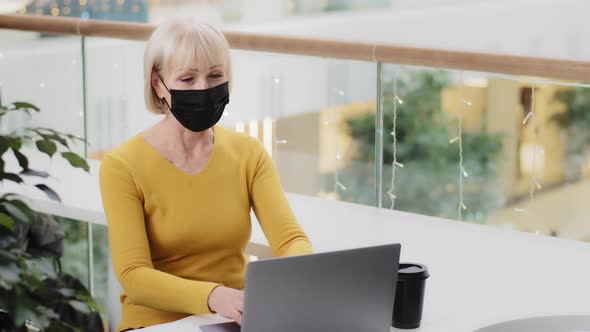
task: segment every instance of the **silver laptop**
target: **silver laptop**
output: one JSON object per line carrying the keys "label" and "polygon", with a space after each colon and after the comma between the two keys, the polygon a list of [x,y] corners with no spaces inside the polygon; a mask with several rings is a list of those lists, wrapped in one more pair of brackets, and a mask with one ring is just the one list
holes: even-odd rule
{"label": "silver laptop", "polygon": [[201,327],[202,332],[328,332],[332,331],[345,332],[390,332],[401,245],[397,244],[380,246],[284,258],[276,258],[251,262],[248,266],[246,277],[245,298],[242,327],[234,323],[215,324]]}

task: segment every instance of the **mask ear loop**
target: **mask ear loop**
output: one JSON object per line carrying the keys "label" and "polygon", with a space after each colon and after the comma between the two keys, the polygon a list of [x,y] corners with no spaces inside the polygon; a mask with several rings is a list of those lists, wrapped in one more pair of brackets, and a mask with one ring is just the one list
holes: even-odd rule
{"label": "mask ear loop", "polygon": [[[166,99],[164,98],[166,97],[162,97],[161,99],[162,105],[162,111],[165,115],[167,113],[165,108],[164,105],[166,105],[170,111],[171,109],[171,108]],[[157,73],[158,78],[159,78],[165,87],[168,92],[171,93],[169,89],[168,89],[161,76]]]}
{"label": "mask ear loop", "polygon": [[167,114],[167,110],[165,106],[168,106],[168,109],[170,109],[170,108],[166,100],[163,96],[161,99],[162,108],[162,112],[163,114]]}

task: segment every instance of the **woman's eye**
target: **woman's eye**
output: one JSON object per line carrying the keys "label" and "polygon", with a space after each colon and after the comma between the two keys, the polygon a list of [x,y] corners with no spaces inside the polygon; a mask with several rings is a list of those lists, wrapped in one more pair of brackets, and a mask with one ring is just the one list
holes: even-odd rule
{"label": "woman's eye", "polygon": [[220,78],[224,75],[218,74],[213,74],[211,75],[210,76],[210,77],[215,79]]}
{"label": "woman's eye", "polygon": [[184,82],[189,82],[193,80],[193,78],[191,77],[187,77],[189,78],[185,78],[180,81]]}

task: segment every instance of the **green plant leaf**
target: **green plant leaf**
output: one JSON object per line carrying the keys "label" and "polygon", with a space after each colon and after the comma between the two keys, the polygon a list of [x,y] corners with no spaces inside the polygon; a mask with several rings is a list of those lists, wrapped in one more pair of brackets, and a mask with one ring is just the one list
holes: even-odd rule
{"label": "green plant leaf", "polygon": [[19,281],[20,280],[21,270],[16,263],[12,262],[7,262],[9,263],[0,265],[0,279],[4,280],[10,283],[15,283]]}
{"label": "green plant leaf", "polygon": [[29,109],[25,108],[20,108],[14,107],[14,105],[12,105],[13,107],[12,108],[8,108],[4,107],[0,108],[0,117],[1,117],[11,112],[24,112],[31,117],[31,113]]}
{"label": "green plant leaf", "polygon": [[40,306],[39,305],[35,306],[34,302],[31,300],[31,309],[33,310],[28,310],[28,315],[27,319],[36,327],[41,329],[42,331],[49,326],[50,322],[50,317],[48,316],[53,314],[49,313],[54,311],[46,307]]}
{"label": "green plant leaf", "polygon": [[53,130],[42,128],[28,128],[28,130],[33,131],[44,139],[54,141],[59,143],[65,147],[69,149],[69,147],[66,139],[62,137],[57,133]]}
{"label": "green plant leaf", "polygon": [[75,140],[79,141],[86,142],[86,141],[87,140],[82,137],[71,134],[66,134],[66,135],[70,140],[75,141]]}
{"label": "green plant leaf", "polygon": [[57,277],[56,272],[53,267],[52,264],[42,257],[33,257],[30,261],[34,263],[31,265],[41,273],[51,278],[55,278]]}
{"label": "green plant leaf", "polygon": [[15,109],[31,109],[38,112],[41,110],[36,106],[30,103],[26,102],[13,102],[12,104],[14,105]]}
{"label": "green plant leaf", "polygon": [[64,152],[60,154],[67,160],[68,160],[71,165],[77,168],[81,168],[85,170],[87,172],[89,172],[89,166],[85,159],[82,158],[76,154],[71,152]]}
{"label": "green plant leaf", "polygon": [[27,170],[28,168],[29,163],[28,162],[28,158],[24,155],[18,150],[13,147],[12,150],[14,154],[17,159],[20,166],[23,170]]}
{"label": "green plant leaf", "polygon": [[36,212],[30,208],[28,204],[27,205],[24,201],[17,199],[13,199],[8,201],[7,202],[19,209],[23,212],[29,215],[30,218],[32,219]]}
{"label": "green plant leaf", "polygon": [[47,136],[48,138],[58,142],[65,147],[69,149],[69,144],[68,146],[67,140],[60,136],[56,134],[51,135]]}
{"label": "green plant leaf", "polygon": [[46,154],[50,157],[54,155],[57,150],[57,146],[53,141],[46,139],[42,139],[44,140],[37,140],[35,143],[39,151],[40,151]]}
{"label": "green plant leaf", "polygon": [[76,298],[82,301],[90,308],[95,311],[96,311],[100,312],[101,310],[99,306],[96,302],[95,300],[89,293],[85,288],[84,290],[80,290],[76,295]]}
{"label": "green plant leaf", "polygon": [[52,319],[59,319],[59,315],[52,309],[47,307],[37,307],[37,309],[43,313],[47,318]]}
{"label": "green plant leaf", "polygon": [[28,176],[34,176],[43,178],[47,178],[51,175],[50,174],[44,171],[40,171],[31,169],[28,169],[21,172],[20,173],[20,174]]}
{"label": "green plant leaf", "polygon": [[11,197],[18,197],[18,194],[14,193],[6,193],[1,196],[0,195],[0,200],[6,200],[10,198]]}
{"label": "green plant leaf", "polygon": [[10,230],[14,230],[15,223],[13,219],[11,217],[4,213],[0,213],[0,225],[9,228]]}
{"label": "green plant leaf", "polygon": [[56,319],[50,322],[50,325],[45,332],[84,332],[78,327],[74,326],[67,322]]}
{"label": "green plant leaf", "polygon": [[52,199],[61,203],[61,200],[58,194],[52,189],[46,185],[44,184],[36,184],[35,186],[39,189],[43,191],[50,199]]}
{"label": "green plant leaf", "polygon": [[[11,290],[12,290],[12,285],[5,280],[0,278],[0,289]],[[7,307],[2,305],[4,304],[2,303],[5,299],[2,296],[1,291],[0,293],[0,307],[6,308]]]}
{"label": "green plant leaf", "polygon": [[58,293],[65,297],[73,297],[77,294],[76,293],[73,289],[65,288],[61,288],[57,290]]}
{"label": "green plant leaf", "polygon": [[20,149],[22,146],[22,141],[21,137],[17,137],[11,136],[13,137],[7,137],[7,142],[10,148],[11,148],[14,150],[20,150]]}
{"label": "green plant leaf", "polygon": [[12,181],[19,184],[23,183],[23,181],[21,177],[16,174],[12,173],[3,173],[1,174],[0,175],[0,180],[7,180]]}
{"label": "green plant leaf", "polygon": [[[15,204],[15,201],[7,201],[0,204],[1,207],[5,209],[9,216],[21,222],[30,223],[32,220],[32,211],[27,207],[29,206],[23,207],[21,204],[19,207],[18,203]],[[16,201],[17,203],[21,201]]]}
{"label": "green plant leaf", "polygon": [[0,136],[0,155],[3,155],[10,147],[10,138],[6,136]]}
{"label": "green plant leaf", "polygon": [[30,315],[30,311],[28,309],[28,295],[24,289],[20,286],[16,286],[15,289],[16,296],[15,297],[14,322],[17,327],[23,326]]}
{"label": "green plant leaf", "polygon": [[84,314],[90,314],[90,308],[83,302],[76,300],[71,300],[67,302],[72,308]]}

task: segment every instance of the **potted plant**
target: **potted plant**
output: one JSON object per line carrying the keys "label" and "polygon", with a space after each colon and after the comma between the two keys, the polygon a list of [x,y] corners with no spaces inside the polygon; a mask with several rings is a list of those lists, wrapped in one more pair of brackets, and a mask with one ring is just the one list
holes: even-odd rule
{"label": "potted plant", "polygon": [[[104,331],[97,305],[82,282],[73,276],[61,271],[60,257],[63,251],[64,231],[52,216],[39,213],[33,210],[15,193],[3,193],[0,197],[0,331]],[[48,128],[26,128],[21,134],[15,132],[0,136],[0,180],[3,184],[8,181],[24,186],[28,184],[24,181],[51,177],[47,172],[30,168],[26,152],[28,146],[41,152],[52,158],[58,154],[74,167],[89,171],[89,167],[86,161],[71,150],[70,145],[74,142],[87,143],[83,139],[70,134],[64,134]],[[30,117],[32,112],[39,112],[39,108],[27,102],[17,102],[7,105],[0,105],[0,118],[12,112],[26,112]],[[5,169],[5,157],[12,153],[16,159],[21,170],[17,172],[11,172]],[[58,194],[44,183],[32,184],[53,200],[60,201]]]}

